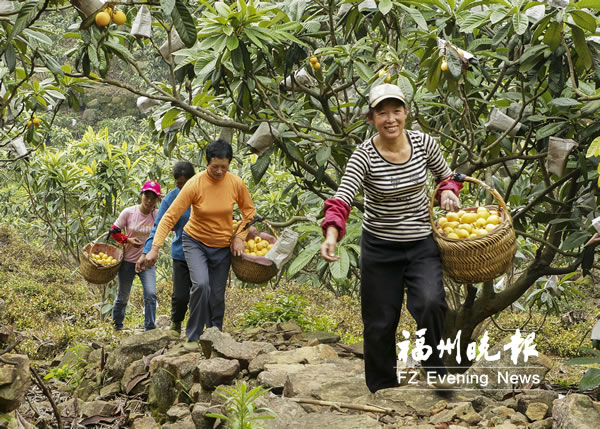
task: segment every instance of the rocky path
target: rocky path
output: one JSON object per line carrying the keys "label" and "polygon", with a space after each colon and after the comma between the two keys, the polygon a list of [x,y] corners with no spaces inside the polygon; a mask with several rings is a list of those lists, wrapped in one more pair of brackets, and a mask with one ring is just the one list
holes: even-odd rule
{"label": "rocky path", "polygon": [[[362,360],[350,348],[337,345],[338,337],[325,333],[303,333],[291,322],[228,334],[209,328],[202,337],[202,350],[194,353],[185,352],[181,335],[167,329],[125,334],[118,345],[110,347],[97,344],[86,346],[76,390],[71,391],[67,384],[54,380],[46,382],[57,410],[39,388],[29,384],[29,360],[24,356],[5,354],[0,362],[0,428],[57,428],[57,411],[64,427],[114,427],[182,429],[202,429],[227,427],[208,413],[223,413],[225,400],[216,388],[245,382],[249,389],[259,385],[271,390],[255,402],[255,406],[270,411],[257,411],[257,416],[273,415],[273,419],[258,421],[266,429],[436,428],[526,428],[595,429],[600,427],[600,404],[583,395],[573,394],[565,396],[544,388],[543,378],[552,364],[542,356],[521,363],[510,373],[517,376],[507,385],[493,375],[510,366],[506,361],[476,363],[466,374],[470,374],[469,383],[464,379],[444,392],[435,391],[425,380],[416,380],[406,386],[370,393],[365,386]],[[82,356],[66,353],[50,364],[50,368],[73,367],[74,360],[82,361]],[[484,387],[484,373],[490,376]]]}

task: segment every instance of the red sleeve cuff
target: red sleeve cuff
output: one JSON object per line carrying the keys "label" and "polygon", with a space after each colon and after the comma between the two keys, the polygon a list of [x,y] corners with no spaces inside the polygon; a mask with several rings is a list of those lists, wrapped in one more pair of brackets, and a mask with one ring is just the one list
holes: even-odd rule
{"label": "red sleeve cuff", "polygon": [[335,227],[338,231],[338,241],[342,239],[346,232],[346,223],[351,209],[349,205],[340,199],[330,198],[325,201],[324,206],[324,219],[321,225],[322,229],[323,235],[326,236],[327,229],[331,226]]}
{"label": "red sleeve cuff", "polygon": [[[436,201],[439,203],[441,196],[442,191],[446,190],[450,190],[454,192],[456,196],[459,196],[460,191],[463,186],[463,182],[452,179],[453,176],[450,176],[449,178],[442,180],[440,185],[436,194]],[[440,183],[438,180],[436,183]]]}
{"label": "red sleeve cuff", "polygon": [[128,236],[124,234],[122,234],[120,228],[119,228],[114,225],[111,226],[111,231],[110,236],[116,241],[121,244],[125,244],[127,242]]}

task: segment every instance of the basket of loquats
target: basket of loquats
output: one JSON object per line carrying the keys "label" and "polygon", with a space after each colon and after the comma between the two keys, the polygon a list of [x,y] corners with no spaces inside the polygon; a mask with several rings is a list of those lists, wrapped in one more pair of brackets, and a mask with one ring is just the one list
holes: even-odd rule
{"label": "basket of loquats", "polygon": [[509,270],[516,252],[516,237],[511,216],[501,195],[491,187],[477,179],[466,176],[464,182],[472,182],[482,187],[494,197],[498,204],[464,208],[457,212],[447,212],[438,217],[434,216],[434,205],[437,188],[434,192],[430,203],[429,214],[433,229],[433,236],[440,250],[444,273],[460,283],[477,283],[491,280]]}
{"label": "basket of loquats", "polygon": [[242,281],[255,284],[265,283],[277,274],[277,268],[273,261],[269,260],[265,256],[277,241],[278,235],[271,225],[267,222],[263,220],[261,222],[271,230],[272,235],[265,232],[260,232],[252,225],[255,220],[242,229],[242,222],[238,221],[233,221],[233,236],[237,235],[239,231],[248,228],[248,234],[244,242],[245,246],[245,250],[243,256],[232,256],[232,268],[237,278]]}
{"label": "basket of loquats", "polygon": [[95,240],[87,244],[80,252],[80,271],[82,275],[89,283],[96,284],[105,284],[112,280],[118,273],[124,254],[122,248],[106,243],[99,242],[99,240],[106,236],[108,232],[103,234]]}

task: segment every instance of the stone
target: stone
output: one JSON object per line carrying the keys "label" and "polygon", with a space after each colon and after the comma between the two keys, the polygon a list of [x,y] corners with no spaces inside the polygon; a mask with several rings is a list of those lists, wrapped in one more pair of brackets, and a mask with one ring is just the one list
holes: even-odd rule
{"label": "stone", "polygon": [[88,358],[92,350],[91,346],[85,345],[80,344],[76,346],[66,350],[57,366],[61,368],[66,365],[72,368],[82,365],[82,363],[88,361]]}
{"label": "stone", "polygon": [[363,365],[362,361],[340,360],[335,363],[309,364],[304,366],[304,370],[298,373],[289,374],[284,386],[284,395],[287,397],[300,397],[334,401],[353,402],[354,399],[369,393],[365,383]]}
{"label": "stone", "polygon": [[170,422],[174,422],[178,420],[182,420],[187,417],[191,415],[190,407],[186,404],[178,404],[173,406],[168,410],[166,414]]}
{"label": "stone", "polygon": [[262,372],[258,375],[257,380],[260,384],[268,388],[270,388],[273,393],[278,395],[282,393],[285,384],[289,375],[299,373],[305,370],[305,365],[301,364],[267,364]]}
{"label": "stone", "polygon": [[15,367],[7,366],[4,366],[0,367],[0,386],[1,386],[12,383],[16,378],[17,376],[17,370]]}
{"label": "stone", "polygon": [[[255,404],[257,408],[256,415],[263,416],[275,414],[276,418],[272,419],[261,420],[261,423],[264,429],[285,429],[290,428],[291,422],[296,422],[307,414],[307,413],[301,405],[295,402],[275,396],[267,396],[265,395],[256,400]],[[272,412],[265,410],[267,409],[271,410]]]}
{"label": "stone", "polygon": [[200,361],[196,367],[197,375],[197,379],[204,389],[210,390],[221,384],[231,384],[238,374],[240,370],[240,365],[238,360],[231,360],[218,357]]}
{"label": "stone", "polygon": [[93,401],[82,403],[81,410],[81,414],[86,417],[97,416],[112,416],[116,409],[115,404],[106,401],[98,400]]}
{"label": "stone", "polygon": [[218,411],[213,407],[211,407],[211,404],[206,402],[198,402],[193,405],[191,413],[192,421],[194,422],[196,429],[213,429],[215,419],[210,417],[206,417],[207,413]]}
{"label": "stone", "polygon": [[518,429],[516,425],[511,423],[508,421],[504,421],[504,422],[500,424],[495,426],[495,429]]}
{"label": "stone", "polygon": [[175,402],[179,395],[183,392],[187,393],[195,381],[194,378],[195,369],[202,357],[200,353],[189,353],[182,355],[167,355],[159,356],[153,359],[150,364],[150,385],[148,401],[152,407],[157,409],[161,413],[165,413]]}
{"label": "stone", "polygon": [[503,420],[510,417],[511,415],[515,413],[515,412],[516,411],[511,408],[504,406],[499,406],[491,408],[487,411],[486,418],[490,418],[493,416],[498,416],[502,418]]}
{"label": "stone", "polygon": [[84,400],[84,401],[91,400],[95,399],[100,393],[100,384],[98,383],[96,378],[91,379],[89,378],[84,378],[83,380],[77,388],[76,392],[78,397]]}
{"label": "stone", "polygon": [[100,389],[100,397],[107,397],[116,395],[120,393],[121,391],[121,384],[118,380],[105,386]]}
{"label": "stone", "polygon": [[534,422],[530,424],[529,429],[552,429],[553,425],[553,421],[552,417],[550,417],[543,420]]}
{"label": "stone", "polygon": [[211,397],[211,391],[203,389],[201,383],[194,383],[190,389],[188,393],[192,402],[192,403],[201,402],[209,402]]}
{"label": "stone", "polygon": [[4,362],[0,362],[0,373],[4,373],[3,379],[12,381],[0,385],[0,413],[8,413],[18,408],[20,404],[23,400],[28,389],[31,383],[30,366],[30,360],[26,355],[16,354],[6,354],[2,356]]}
{"label": "stone", "polygon": [[305,364],[313,364],[325,362],[339,358],[337,352],[330,346],[324,344],[320,344],[314,347],[302,347],[294,350],[284,351],[275,351],[268,353],[259,355],[249,363],[248,370],[251,375],[257,374],[264,369],[265,364],[294,364],[298,363]]}
{"label": "stone", "polygon": [[282,322],[277,323],[277,329],[284,332],[284,337],[286,340],[288,339],[293,335],[297,333],[302,333],[302,329],[298,323],[294,321],[286,321]]}
{"label": "stone", "polygon": [[572,394],[554,401],[552,414],[553,422],[553,429],[597,429],[600,425],[600,403],[592,401],[588,396],[581,394]]}
{"label": "stone", "polygon": [[240,369],[247,369],[250,362],[260,354],[264,353],[268,353],[276,350],[272,343],[248,341],[240,343],[234,340],[230,334],[221,332],[215,327],[211,327],[206,330],[200,338],[200,342],[204,355],[207,359],[211,358],[213,354],[217,357],[222,357],[228,359],[235,359],[240,360]]}
{"label": "stone", "polygon": [[81,117],[82,122],[90,123],[94,122],[96,120],[97,114],[96,110],[92,109],[85,109]]}
{"label": "stone", "polygon": [[294,335],[290,338],[290,341],[302,344],[303,343],[307,343],[311,341],[316,339],[320,344],[334,344],[340,342],[340,336],[337,334],[327,332],[319,331],[314,332],[302,333]]}
{"label": "stone", "polygon": [[317,428],[338,429],[378,429],[381,427],[376,419],[368,415],[362,414],[353,415],[326,413],[309,413],[298,418],[298,420],[294,421],[292,427],[295,429],[313,429]]}
{"label": "stone", "polygon": [[[141,393],[145,390],[145,385],[149,384],[141,381],[134,386],[129,386],[133,380],[145,375],[148,374],[149,379],[149,368],[146,368],[146,365],[143,359],[140,359],[133,362],[126,368],[122,378],[120,382],[121,391],[127,394],[135,395]],[[130,387],[132,391],[127,392],[128,387]]]}
{"label": "stone", "polygon": [[545,417],[549,417],[552,413],[553,400],[558,399],[558,393],[554,391],[550,390],[535,389],[527,391],[516,396],[517,402],[517,411],[525,414],[530,404],[535,402],[542,403],[546,404],[548,407],[548,411]]}
{"label": "stone", "polygon": [[510,416],[510,422],[517,425],[527,425],[529,422],[526,416],[519,412],[517,412]]}
{"label": "stone", "polygon": [[142,417],[136,418],[133,422],[131,429],[158,429],[159,427],[157,423],[155,421],[151,416],[144,416]]}
{"label": "stone", "polygon": [[196,429],[196,426],[191,416],[191,415],[181,420],[179,420],[173,423],[168,423],[164,425],[162,425],[162,429]]}
{"label": "stone", "polygon": [[125,370],[131,363],[144,357],[152,355],[161,349],[166,347],[171,344],[179,341],[179,335],[173,331],[167,330],[155,329],[138,334],[129,336],[124,338],[116,349],[110,353],[107,360],[105,370],[107,377],[114,377],[120,380],[124,374]]}
{"label": "stone", "polygon": [[551,359],[538,352],[538,356],[529,356],[525,363],[523,352],[519,354],[515,364],[512,359],[510,350],[504,350],[504,346],[511,341],[509,336],[498,343],[487,352],[490,357],[499,354],[499,359],[494,361],[482,359],[474,363],[464,374],[465,378],[470,381],[464,386],[479,389],[485,394],[500,401],[506,393],[520,389],[534,387],[542,382],[553,364]]}
{"label": "stone", "polygon": [[80,416],[82,407],[85,402],[81,399],[71,399],[56,405],[61,415],[67,417],[73,417]]}
{"label": "stone", "polygon": [[528,405],[525,415],[532,421],[539,421],[544,419],[548,411],[548,406],[544,403],[534,402]]}

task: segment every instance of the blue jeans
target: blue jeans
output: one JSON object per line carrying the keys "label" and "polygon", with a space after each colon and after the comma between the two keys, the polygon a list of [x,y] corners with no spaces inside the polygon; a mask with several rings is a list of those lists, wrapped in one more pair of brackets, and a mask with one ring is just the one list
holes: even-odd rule
{"label": "blue jeans", "polygon": [[[118,281],[119,285],[118,292],[113,307],[112,315],[116,329],[122,329],[125,316],[126,307],[128,302],[133,281],[136,274],[135,269],[135,263],[123,261],[118,273]],[[145,331],[156,328],[155,321],[157,303],[156,292],[156,267],[150,269],[146,268],[146,270],[137,274],[141,281],[143,287],[144,299],[144,318],[145,316],[144,327]]]}
{"label": "blue jeans", "polygon": [[189,300],[189,315],[186,327],[186,335],[189,341],[198,340],[205,328],[214,327],[222,330],[225,307],[225,292],[231,260],[231,253],[229,247],[221,248],[213,248],[205,245],[184,232],[182,238],[184,252],[192,283]]}

